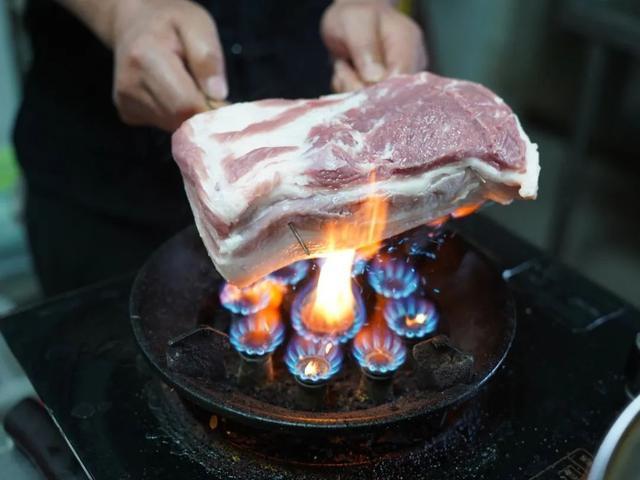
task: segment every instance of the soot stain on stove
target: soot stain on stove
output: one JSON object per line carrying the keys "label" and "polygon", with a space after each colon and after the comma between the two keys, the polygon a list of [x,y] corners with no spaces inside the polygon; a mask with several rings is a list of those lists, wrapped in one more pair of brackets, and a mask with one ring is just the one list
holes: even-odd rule
{"label": "soot stain on stove", "polygon": [[253,479],[289,479],[312,480],[325,478],[329,471],[352,480],[397,478],[399,467],[407,478],[424,472],[439,465],[441,454],[452,447],[473,443],[481,417],[480,401],[450,409],[428,420],[398,429],[392,429],[375,434],[346,435],[298,436],[254,428],[217,417],[212,429],[211,414],[180,398],[176,392],[160,382],[150,381],[145,389],[151,409],[159,422],[159,432],[149,437],[150,441],[170,442],[174,447],[171,453],[185,457],[205,468],[211,475]]}

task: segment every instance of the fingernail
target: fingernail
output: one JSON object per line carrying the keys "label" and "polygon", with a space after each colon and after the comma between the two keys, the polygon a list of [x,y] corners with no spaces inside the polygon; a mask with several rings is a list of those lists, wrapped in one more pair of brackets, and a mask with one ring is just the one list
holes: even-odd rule
{"label": "fingernail", "polygon": [[381,64],[370,59],[368,59],[364,65],[364,70],[362,73],[365,80],[369,82],[376,82],[382,80],[385,74],[385,68]]}
{"label": "fingernail", "polygon": [[206,94],[210,97],[217,100],[223,100],[227,97],[228,89],[226,81],[223,77],[219,76],[214,76],[208,78],[205,84],[206,90]]}

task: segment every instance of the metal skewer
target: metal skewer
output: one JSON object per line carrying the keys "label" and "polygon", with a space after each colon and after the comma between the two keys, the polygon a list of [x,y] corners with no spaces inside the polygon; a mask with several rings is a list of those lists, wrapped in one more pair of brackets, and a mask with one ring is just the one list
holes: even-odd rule
{"label": "metal skewer", "polygon": [[295,237],[297,241],[307,256],[311,255],[310,254],[310,251],[304,242],[302,238],[292,222],[289,222],[288,225],[290,229]]}

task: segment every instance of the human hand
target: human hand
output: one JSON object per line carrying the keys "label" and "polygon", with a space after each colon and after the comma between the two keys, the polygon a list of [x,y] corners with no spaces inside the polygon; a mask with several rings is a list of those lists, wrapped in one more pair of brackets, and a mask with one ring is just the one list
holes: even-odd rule
{"label": "human hand", "polygon": [[120,0],[113,3],[112,24],[108,34],[102,39],[114,49],[114,70],[113,99],[122,121],[128,124],[153,126],[173,132],[185,120],[196,113],[206,110],[206,97],[219,100],[226,98],[228,89],[225,75],[224,60],[215,22],[204,8],[188,0]]}
{"label": "human hand", "polygon": [[334,58],[334,72],[332,80],[332,88],[338,92],[351,91],[399,73],[412,73],[425,69],[427,65],[427,57],[421,30],[412,19],[396,10],[389,0],[336,0],[324,13],[321,23],[321,35],[327,47]]}

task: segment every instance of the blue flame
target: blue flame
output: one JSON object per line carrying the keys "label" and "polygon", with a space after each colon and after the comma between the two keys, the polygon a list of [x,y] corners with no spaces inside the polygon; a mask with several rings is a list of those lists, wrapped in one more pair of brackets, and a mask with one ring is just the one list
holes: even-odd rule
{"label": "blue flame", "polygon": [[[338,344],[334,343],[330,339],[325,339],[319,342],[314,342],[299,336],[297,336],[292,339],[287,347],[284,360],[291,374],[299,380],[305,383],[318,383],[327,380],[338,372],[341,368],[343,357],[342,352]],[[305,369],[311,360],[323,367],[315,371],[311,374],[306,374]]]}
{"label": "blue flame", "polygon": [[261,356],[272,352],[283,342],[285,335],[285,329],[278,310],[270,309],[261,311],[253,315],[243,317],[232,322],[229,332],[230,342],[235,349],[240,353],[250,356]]}
{"label": "blue flame", "polygon": [[352,276],[358,276],[364,273],[368,263],[368,261],[365,257],[361,257],[357,252],[356,254],[352,268]]}
{"label": "blue flame", "polygon": [[404,260],[377,256],[370,264],[367,277],[370,285],[377,293],[382,295],[387,298],[397,299],[406,297],[413,293],[418,287],[420,280],[419,276],[415,269]]}
{"label": "blue flame", "polygon": [[437,255],[432,249],[432,245],[425,245],[416,242],[411,244],[409,248],[409,254],[412,256],[422,256],[428,258],[432,260],[437,260]]}
{"label": "blue flame", "polygon": [[385,306],[383,314],[389,328],[402,337],[409,338],[421,338],[433,333],[437,328],[439,320],[439,316],[434,304],[427,299],[412,297],[390,301]]}
{"label": "blue flame", "polygon": [[370,328],[360,332],[353,343],[353,354],[360,366],[368,372],[374,375],[382,375],[389,374],[397,370],[404,362],[406,358],[406,348],[401,338],[386,328]]}
{"label": "blue flame", "polygon": [[230,283],[225,283],[220,292],[219,298],[222,305],[233,313],[243,315],[249,315],[257,312],[267,307],[270,303],[273,284],[266,280],[261,280],[248,287],[240,288]]}
{"label": "blue flame", "polygon": [[[304,288],[295,298],[291,308],[291,324],[295,331],[301,336],[313,342],[319,342],[325,340],[326,335],[319,335],[308,329],[303,320],[303,313],[309,302],[313,301],[314,297],[313,293],[315,289],[316,285],[312,283]],[[354,320],[348,330],[340,332],[335,332],[332,336],[336,342],[345,343],[354,337],[362,327],[366,319],[366,308],[362,296],[357,287],[353,284],[352,289],[355,300],[354,311]]]}
{"label": "blue flame", "polygon": [[267,278],[284,285],[292,286],[297,284],[305,278],[309,271],[310,267],[310,262],[306,260],[300,260],[302,261],[295,262],[268,275]]}

